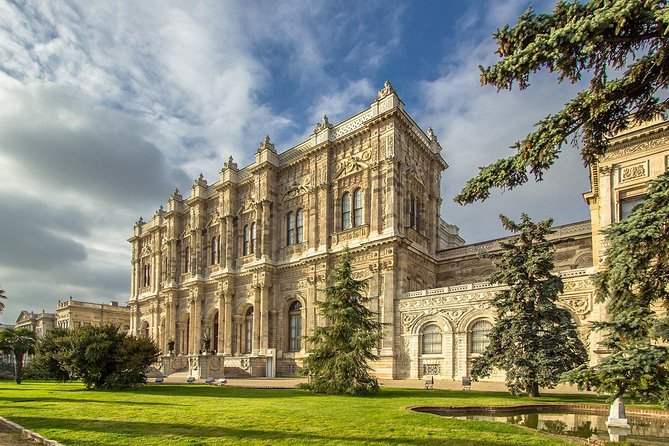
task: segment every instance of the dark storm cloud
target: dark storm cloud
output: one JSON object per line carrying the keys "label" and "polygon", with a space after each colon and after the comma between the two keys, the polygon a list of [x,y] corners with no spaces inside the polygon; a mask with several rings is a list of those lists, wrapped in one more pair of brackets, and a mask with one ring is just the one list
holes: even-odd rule
{"label": "dark storm cloud", "polygon": [[11,113],[0,113],[3,118],[0,124],[0,154],[4,154],[16,163],[23,172],[28,173],[44,187],[61,191],[73,191],[98,201],[101,206],[134,203],[149,203],[153,205],[164,200],[175,184],[182,184],[189,181],[181,169],[168,166],[164,156],[157,147],[145,138],[152,131],[151,126],[119,112],[93,104],[83,98],[72,88],[53,85],[41,85],[33,88],[15,88],[4,93],[12,105]]}
{"label": "dark storm cloud", "polygon": [[84,246],[71,238],[71,234],[84,235],[88,232],[82,222],[82,214],[74,208],[53,208],[46,206],[42,202],[26,196],[10,196],[3,194],[0,198],[0,229],[0,266],[34,270],[46,270],[66,264],[84,261],[87,257]]}

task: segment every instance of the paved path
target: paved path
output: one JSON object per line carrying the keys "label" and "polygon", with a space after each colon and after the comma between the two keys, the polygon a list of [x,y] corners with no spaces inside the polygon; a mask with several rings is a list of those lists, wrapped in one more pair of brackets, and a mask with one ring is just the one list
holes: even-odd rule
{"label": "paved path", "polygon": [[[307,382],[306,378],[229,378],[227,385],[237,387],[266,388],[293,388],[299,384]],[[380,379],[379,382],[382,387],[410,388],[417,389],[424,389],[424,380],[413,379],[401,380]],[[472,382],[471,390],[508,392],[503,382]],[[461,390],[462,386],[460,381],[442,380],[435,379],[434,389]],[[572,386],[562,384],[553,389],[541,389],[541,393],[593,393],[591,392],[581,392]],[[185,380],[181,378],[175,378],[165,377],[165,383],[181,383],[185,384]],[[204,383],[204,379],[199,379],[194,383],[199,384]],[[149,383],[153,383],[153,379],[149,379]]]}
{"label": "paved path", "polygon": [[4,424],[0,423],[0,445],[5,446],[35,446],[39,444],[31,439],[25,437],[19,432],[15,430],[11,429]]}

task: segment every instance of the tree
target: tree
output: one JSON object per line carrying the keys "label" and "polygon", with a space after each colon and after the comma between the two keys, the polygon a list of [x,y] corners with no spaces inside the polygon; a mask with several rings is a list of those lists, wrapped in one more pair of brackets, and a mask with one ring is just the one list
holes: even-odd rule
{"label": "tree", "polygon": [[150,364],[156,361],[159,353],[158,348],[152,340],[126,336],[118,332],[118,328],[110,324],[99,326],[82,326],[69,331],[67,348],[61,349],[56,355],[62,366],[71,376],[82,380],[87,388],[127,388],[144,382],[145,373]]}
{"label": "tree", "polygon": [[33,353],[36,341],[34,332],[25,328],[10,328],[0,332],[0,349],[5,353],[14,355],[15,361],[15,378],[17,384],[21,384],[23,373],[23,362],[25,353]]}
{"label": "tree", "polygon": [[539,397],[539,387],[554,387],[559,381],[561,374],[585,362],[588,354],[578,335],[570,314],[567,310],[557,307],[556,303],[563,290],[563,284],[560,277],[552,273],[554,266],[554,247],[556,243],[545,239],[551,232],[552,218],[535,224],[523,213],[519,225],[501,214],[500,219],[504,228],[520,234],[512,240],[501,242],[501,252],[485,255],[497,260],[497,271],[488,279],[492,283],[506,284],[509,288],[501,291],[491,300],[496,312],[496,320],[489,337],[490,343],[481,357],[474,360],[471,374],[474,379],[490,375],[493,367],[504,369],[506,373],[506,385],[513,394],[527,393],[530,397]]}
{"label": "tree", "polygon": [[316,302],[316,306],[327,321],[327,325],[315,328],[311,335],[304,339],[313,345],[304,361],[303,374],[310,376],[310,382],[303,387],[318,393],[358,395],[376,393],[379,389],[378,380],[370,375],[371,369],[368,363],[378,359],[374,352],[383,336],[382,329],[383,325],[376,320],[376,314],[363,305],[369,300],[363,294],[367,287],[367,281],[353,279],[351,264],[352,260],[350,252],[346,249],[335,266],[329,278],[330,285],[325,289],[325,301]]}
{"label": "tree", "polygon": [[669,176],[666,172],[650,183],[649,192],[644,202],[635,209],[628,218],[612,225],[603,231],[609,244],[604,261],[603,269],[594,276],[597,302],[606,302],[609,321],[594,323],[594,329],[605,334],[601,345],[611,352],[598,364],[592,367],[583,366],[566,375],[565,380],[578,384],[580,388],[596,389],[599,393],[608,393],[614,399],[625,394],[646,400],[659,401],[669,408],[669,347],[666,343],[669,339],[669,262]]}
{"label": "tree", "polygon": [[[4,290],[2,289],[0,289],[0,299],[6,299],[6,295]],[[0,313],[2,313],[4,311],[5,303],[0,300]]]}
{"label": "tree", "polygon": [[68,351],[71,345],[69,339],[69,331],[58,327],[45,333],[44,337],[38,340],[35,350],[35,356],[29,365],[29,370],[26,370],[28,378],[39,379],[54,379],[60,382],[64,382],[71,379],[70,375],[63,363],[62,359],[64,352]]}
{"label": "tree", "polygon": [[515,82],[521,90],[528,87],[530,74],[544,68],[558,74],[558,83],[567,80],[574,84],[586,75],[590,80],[589,87],[579,93],[558,112],[541,120],[534,131],[512,146],[517,153],[480,169],[479,174],[468,182],[454,199],[461,204],[488,199],[491,188],[511,189],[528,181],[528,172],[539,182],[557,158],[562,147],[569,139],[574,147],[582,140],[581,157],[587,165],[607,150],[606,136],[619,132],[629,126],[631,120],[639,122],[650,120],[669,108],[669,99],[665,93],[669,79],[669,29],[666,22],[665,0],[595,0],[585,3],[560,0],[551,14],[536,14],[530,7],[520,17],[514,27],[505,26],[494,34],[501,60],[491,67],[481,68],[481,82],[511,91]]}

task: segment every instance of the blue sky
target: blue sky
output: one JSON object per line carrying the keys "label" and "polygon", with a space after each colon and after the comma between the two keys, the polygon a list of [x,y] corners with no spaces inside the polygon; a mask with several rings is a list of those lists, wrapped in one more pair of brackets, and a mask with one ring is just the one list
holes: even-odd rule
{"label": "blue sky", "polygon": [[570,146],[543,182],[495,195],[485,203],[460,207],[451,199],[479,167],[510,153],[508,147],[531,130],[534,122],[557,110],[576,92],[574,85],[557,85],[554,76],[540,72],[526,91],[500,92],[480,85],[478,67],[496,62],[492,34],[497,27],[514,20],[531,3],[540,11],[550,10],[552,2],[502,1],[390,1],[302,2],[160,2],[156,1],[0,2],[0,284],[9,298],[0,322],[13,323],[21,310],[54,312],[57,299],[73,298],[93,301],[128,300],[130,278],[130,248],[126,241],[138,216],[150,217],[176,187],[186,192],[201,171],[211,183],[230,154],[240,166],[248,164],[265,134],[269,134],[280,152],[302,141],[324,113],[334,124],[368,107],[385,80],[390,80],[410,113],[424,129],[432,125],[444,148],[443,155],[450,167],[442,176],[442,217],[458,226],[468,243],[505,236],[497,217],[501,212],[516,219],[523,211],[536,218],[554,217],[558,225],[589,218],[581,193],[588,189],[588,175]]}

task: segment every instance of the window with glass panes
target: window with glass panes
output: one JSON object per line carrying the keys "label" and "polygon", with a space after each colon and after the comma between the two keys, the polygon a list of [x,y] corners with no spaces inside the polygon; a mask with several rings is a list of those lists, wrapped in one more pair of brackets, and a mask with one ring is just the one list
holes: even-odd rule
{"label": "window with glass panes", "polygon": [[341,215],[342,219],[342,229],[345,230],[349,229],[351,226],[351,198],[348,192],[342,196],[342,211]]}
{"label": "window with glass panes", "polygon": [[253,307],[250,307],[246,312],[244,323],[245,328],[244,347],[244,353],[251,353],[252,349],[253,327]]}
{"label": "window with glass panes", "polygon": [[425,327],[423,331],[422,338],[422,354],[438,354],[442,353],[442,336],[440,328],[436,325],[432,324]]}
{"label": "window with glass panes", "polygon": [[294,301],[289,308],[289,351],[297,351],[301,350],[302,325],[301,304],[299,301]]}
{"label": "window with glass panes", "polygon": [[303,211],[302,209],[298,209],[296,213],[296,243],[302,243],[304,240],[304,236],[303,215]]}
{"label": "window with glass panes", "polygon": [[354,227],[362,225],[363,219],[363,198],[361,189],[357,189],[354,193],[353,198],[354,196],[353,203],[353,225]]}
{"label": "window with glass panes", "polygon": [[295,243],[295,225],[294,216],[293,212],[289,212],[287,215],[286,221],[287,227],[287,245],[290,245]]}
{"label": "window with glass panes", "polygon": [[471,353],[482,354],[489,345],[489,335],[493,327],[491,322],[484,320],[479,320],[472,326],[471,333]]}

